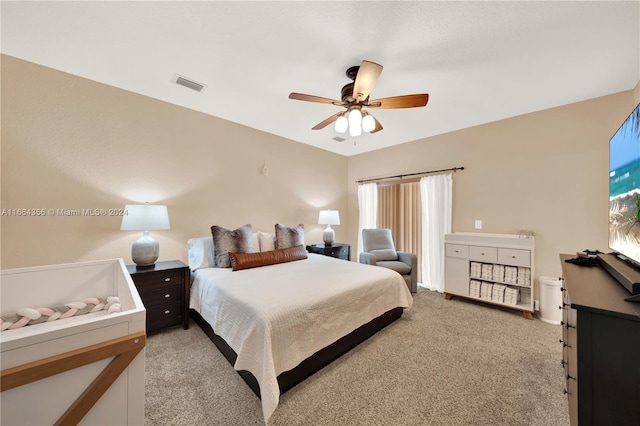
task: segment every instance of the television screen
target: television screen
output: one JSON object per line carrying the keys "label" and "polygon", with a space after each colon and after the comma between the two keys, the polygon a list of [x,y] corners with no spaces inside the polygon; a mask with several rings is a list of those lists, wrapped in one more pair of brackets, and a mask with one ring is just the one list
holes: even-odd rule
{"label": "television screen", "polygon": [[610,249],[622,255],[640,266],[640,103],[624,122],[610,140],[609,189],[609,245]]}

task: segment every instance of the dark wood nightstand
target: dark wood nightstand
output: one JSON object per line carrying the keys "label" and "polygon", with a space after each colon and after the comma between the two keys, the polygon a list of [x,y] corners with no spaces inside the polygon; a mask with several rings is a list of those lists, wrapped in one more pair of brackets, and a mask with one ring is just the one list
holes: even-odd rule
{"label": "dark wood nightstand", "polygon": [[334,243],[330,245],[320,244],[314,244],[306,246],[306,250],[311,253],[315,253],[340,259],[350,261],[350,254],[351,246],[348,244],[338,243]]}
{"label": "dark wood nightstand", "polygon": [[190,271],[188,266],[179,260],[157,262],[151,267],[138,267],[134,265],[126,265],[146,309],[146,331],[150,332],[174,325],[182,324],[185,331],[189,326],[188,306],[189,302]]}

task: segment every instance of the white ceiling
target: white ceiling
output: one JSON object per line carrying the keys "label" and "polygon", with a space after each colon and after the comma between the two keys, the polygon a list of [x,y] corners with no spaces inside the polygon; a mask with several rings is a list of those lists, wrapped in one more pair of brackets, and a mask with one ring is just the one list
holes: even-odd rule
{"label": "white ceiling", "polygon": [[[217,1],[113,2],[1,1],[1,47],[2,53],[202,112],[280,136],[348,156],[522,114],[631,89],[640,81],[640,1],[500,2],[404,2]],[[373,111],[385,130],[336,143],[333,125],[315,132],[310,128],[341,109],[332,105],[288,100],[288,94],[293,91],[339,100],[341,87],[349,82],[344,71],[365,59],[384,65],[384,70],[372,92],[371,99],[415,93],[430,93],[430,101],[425,108]],[[176,73],[207,85],[201,94],[171,82]]]}

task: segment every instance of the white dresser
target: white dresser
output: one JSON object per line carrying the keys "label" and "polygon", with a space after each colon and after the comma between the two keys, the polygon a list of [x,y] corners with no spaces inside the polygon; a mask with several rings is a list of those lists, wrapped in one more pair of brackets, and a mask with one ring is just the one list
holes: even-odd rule
{"label": "white dresser", "polygon": [[451,299],[454,295],[522,311],[526,319],[533,319],[534,305],[534,237],[522,238],[516,234],[453,233],[445,235],[445,299]]}

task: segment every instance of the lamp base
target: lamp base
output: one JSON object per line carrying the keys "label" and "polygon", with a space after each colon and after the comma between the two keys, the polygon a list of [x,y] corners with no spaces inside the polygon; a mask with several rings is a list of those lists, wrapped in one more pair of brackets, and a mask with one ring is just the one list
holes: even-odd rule
{"label": "lamp base", "polygon": [[153,266],[158,258],[159,256],[159,242],[150,236],[148,231],[144,231],[142,237],[133,243],[131,253],[132,259],[136,265],[144,267],[145,266]]}
{"label": "lamp base", "polygon": [[323,235],[323,240],[326,246],[327,245],[331,245],[334,243],[335,239],[335,234],[334,230],[329,226],[331,225],[327,225],[327,228],[324,230]]}

